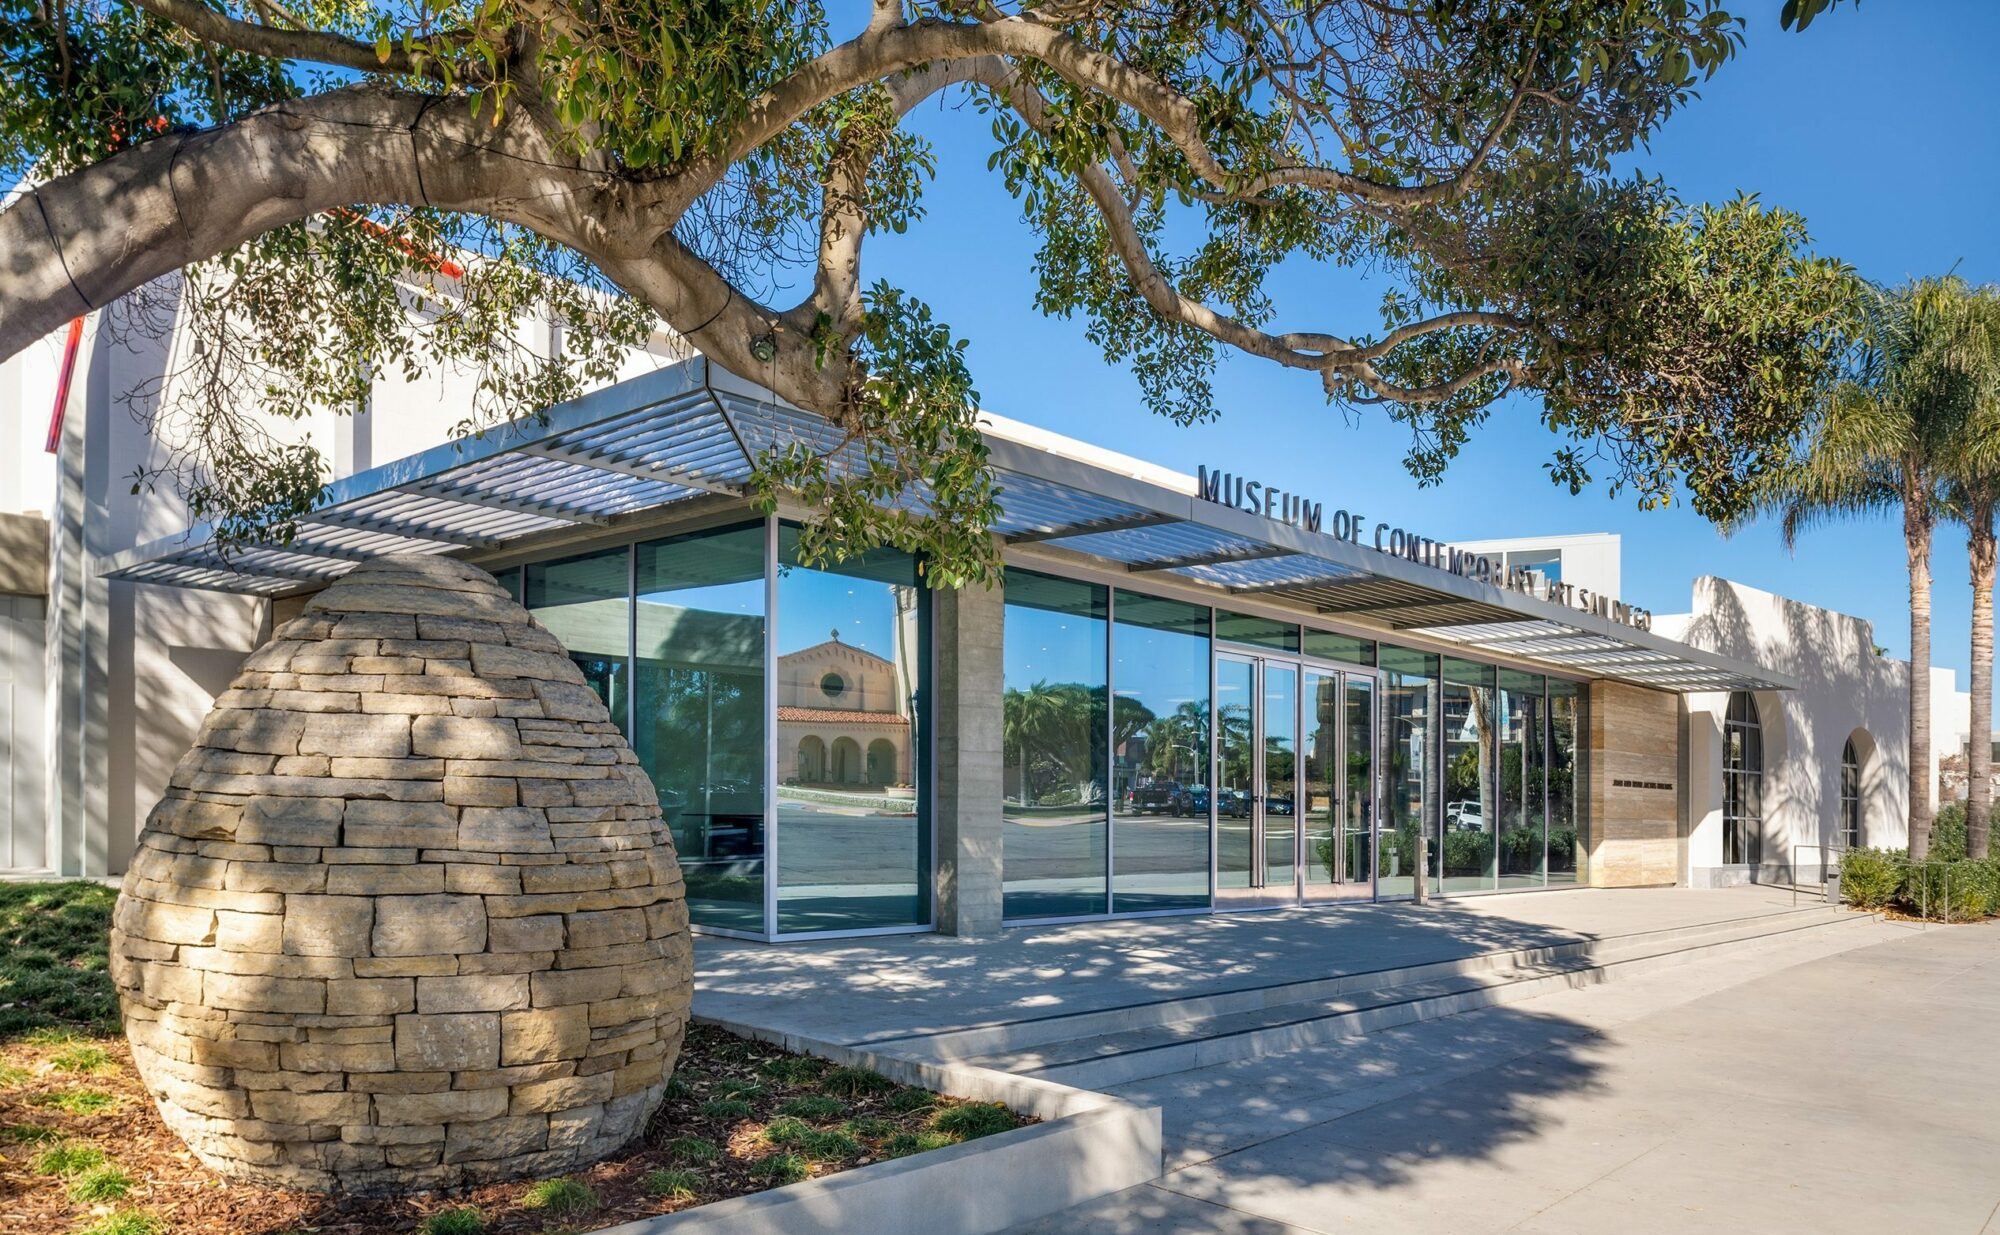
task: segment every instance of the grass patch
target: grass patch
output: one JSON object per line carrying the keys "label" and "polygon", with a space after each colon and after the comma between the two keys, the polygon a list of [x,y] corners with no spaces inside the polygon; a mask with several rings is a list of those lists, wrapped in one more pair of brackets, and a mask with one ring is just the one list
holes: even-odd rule
{"label": "grass patch", "polygon": [[418,1235],[482,1235],[486,1228],[483,1216],[478,1209],[470,1207],[458,1207],[441,1211],[425,1218],[418,1227]]}
{"label": "grass patch", "polygon": [[755,1082],[740,1080],[725,1080],[717,1083],[715,1087],[717,1091],[727,1097],[753,1101],[764,1096],[766,1092],[765,1087]]}
{"label": "grass patch", "polygon": [[955,1142],[948,1135],[935,1131],[898,1133],[883,1144],[883,1151],[890,1157],[901,1157],[947,1147]]}
{"label": "grass patch", "polygon": [[705,1117],[715,1119],[745,1118],[751,1115],[754,1109],[749,1101],[736,1098],[710,1100],[702,1104],[699,1112]]}
{"label": "grass patch", "polygon": [[111,1109],[117,1105],[118,1099],[112,1094],[92,1089],[67,1089],[51,1091],[33,1095],[28,1100],[32,1105],[61,1110],[71,1115],[84,1116],[98,1114]]}
{"label": "grass patch", "polygon": [[24,1067],[7,1064],[0,1064],[0,1089],[16,1088],[28,1084],[33,1080],[33,1073]]}
{"label": "grass patch", "polygon": [[713,1161],[721,1155],[721,1148],[713,1142],[699,1136],[681,1136],[668,1141],[660,1148],[671,1160],[681,1163],[699,1163]]}
{"label": "grass patch", "polygon": [[31,1124],[9,1124],[0,1127],[0,1140],[10,1144],[25,1145],[48,1144],[62,1140],[62,1135],[58,1130],[41,1125]]}
{"label": "grass patch", "polygon": [[869,1140],[875,1140],[891,1136],[900,1129],[894,1120],[873,1116],[866,1116],[848,1121],[843,1127],[850,1135]]}
{"label": "grass patch", "polygon": [[108,973],[108,938],[117,890],[84,880],[50,883],[0,884],[0,1042],[17,1041],[36,1030],[79,1030],[98,1036],[114,1036],[120,1030],[115,992]]}
{"label": "grass patch", "polygon": [[891,1095],[886,1103],[889,1109],[898,1113],[910,1113],[929,1109],[937,1105],[938,1100],[937,1095],[925,1090],[914,1088],[908,1088]]}
{"label": "grass patch", "polygon": [[827,1095],[805,1095],[785,1101],[777,1109],[781,1115],[822,1122],[840,1117],[847,1109],[845,1104]]}
{"label": "grass patch", "polygon": [[166,1228],[163,1220],[142,1211],[129,1210],[108,1215],[76,1230],[73,1235],[160,1235]]}
{"label": "grass patch", "polygon": [[521,1203],[524,1208],[539,1210],[558,1216],[581,1216],[595,1211],[600,1203],[597,1194],[585,1184],[565,1177],[537,1182],[523,1193]]}
{"label": "grass patch", "polygon": [[675,1201],[692,1200],[698,1193],[702,1179],[694,1172],[682,1169],[662,1169],[649,1172],[643,1182],[644,1191],[650,1196]]}
{"label": "grass patch", "polygon": [[106,1164],[85,1172],[69,1183],[68,1192],[71,1198],[79,1203],[92,1204],[122,1200],[127,1198],[137,1181],[125,1170],[115,1165]]}
{"label": "grass patch", "polygon": [[1016,1120],[1004,1107],[996,1103],[968,1103],[943,1110],[930,1120],[934,1129],[961,1141],[975,1139],[1011,1129],[1016,1125]]}
{"label": "grass patch", "polygon": [[795,1118],[781,1117],[768,1124],[761,1133],[761,1138],[767,1145],[790,1147],[799,1145],[812,1130],[809,1125]]}
{"label": "grass patch", "polygon": [[841,1097],[858,1098],[882,1092],[892,1087],[893,1082],[870,1070],[852,1066],[842,1066],[829,1071],[820,1081],[820,1087],[827,1093]]}
{"label": "grass patch", "polygon": [[812,1174],[811,1163],[800,1154],[788,1151],[774,1154],[758,1160],[750,1168],[751,1177],[771,1187],[783,1186],[809,1179]]}
{"label": "grass patch", "polygon": [[58,1072],[92,1074],[100,1073],[112,1069],[114,1061],[108,1050],[96,1045],[76,1045],[63,1048],[49,1058],[50,1067]]}
{"label": "grass patch", "polygon": [[811,1056],[791,1056],[767,1061],[759,1066],[759,1070],[762,1074],[781,1084],[794,1086],[810,1084],[817,1080],[828,1068],[826,1061]]}
{"label": "grass patch", "polygon": [[105,1156],[101,1150],[93,1146],[73,1143],[57,1143],[37,1155],[34,1161],[35,1170],[44,1175],[67,1176],[79,1174],[100,1166],[105,1162]]}

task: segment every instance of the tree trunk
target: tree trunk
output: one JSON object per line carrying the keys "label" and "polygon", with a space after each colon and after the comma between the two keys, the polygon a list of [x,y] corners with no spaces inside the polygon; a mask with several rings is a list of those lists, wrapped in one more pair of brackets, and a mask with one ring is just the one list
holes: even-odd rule
{"label": "tree trunk", "polygon": [[1924,493],[1905,491],[1904,522],[1909,577],[1911,622],[1909,671],[1908,840],[1910,859],[1922,862],[1928,855],[1933,809],[1933,783],[1930,728],[1931,596],[1930,559],[1932,516]]}
{"label": "tree trunk", "polygon": [[1971,716],[1968,764],[1970,782],[1967,807],[1968,857],[1988,857],[1992,798],[1991,771],[1991,718],[1993,702],[1993,665],[1994,643],[1993,609],[1996,563],[1993,499],[1988,498],[1974,503],[1969,513],[1969,550],[1972,593],[1971,662],[1970,672]]}

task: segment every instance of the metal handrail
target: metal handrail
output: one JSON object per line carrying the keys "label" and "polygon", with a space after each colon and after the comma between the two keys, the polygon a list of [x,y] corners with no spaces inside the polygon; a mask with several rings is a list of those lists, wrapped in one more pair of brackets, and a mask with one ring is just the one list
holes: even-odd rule
{"label": "metal handrail", "polygon": [[1793,906],[1796,908],[1799,886],[1797,855],[1799,851],[1809,849],[1818,851],[1822,854],[1821,867],[1822,896],[1831,901],[1829,870],[1833,869],[1830,860],[1835,851],[1845,853],[1845,847],[1812,842],[1792,845],[1789,866]]}

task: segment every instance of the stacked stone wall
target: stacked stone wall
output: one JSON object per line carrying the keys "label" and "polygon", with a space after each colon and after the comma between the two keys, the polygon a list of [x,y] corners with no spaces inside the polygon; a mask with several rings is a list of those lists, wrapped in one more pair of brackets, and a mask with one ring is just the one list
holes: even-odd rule
{"label": "stacked stone wall", "polygon": [[111,958],[136,1063],[168,1123],[209,1166],[238,1179],[319,1189],[398,1191],[568,1170],[613,1151],[639,1133],[659,1100],[681,1045],[691,990],[691,953],[680,871],[650,781],[561,645],[484,572],[449,559],[396,557],[365,564],[325,590],[249,659],[217,703],[141,834],[116,914]]}

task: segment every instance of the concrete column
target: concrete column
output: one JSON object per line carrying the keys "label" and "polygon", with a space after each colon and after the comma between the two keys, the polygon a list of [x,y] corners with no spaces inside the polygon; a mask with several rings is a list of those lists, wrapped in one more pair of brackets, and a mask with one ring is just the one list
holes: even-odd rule
{"label": "concrete column", "polygon": [[937,671],[933,722],[936,739],[937,925],[941,933],[971,936],[998,932],[1002,919],[1002,718],[1004,683],[1003,650],[1004,604],[1000,587],[976,587],[937,593],[936,637]]}

